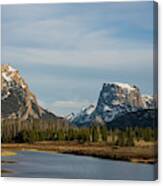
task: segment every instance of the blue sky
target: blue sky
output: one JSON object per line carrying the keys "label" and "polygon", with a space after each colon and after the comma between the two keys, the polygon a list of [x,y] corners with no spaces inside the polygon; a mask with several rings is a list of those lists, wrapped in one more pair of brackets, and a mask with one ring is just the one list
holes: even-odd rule
{"label": "blue sky", "polygon": [[65,115],[74,112],[79,112],[81,107],[96,103],[101,88],[104,82],[123,82],[131,84],[136,84],[141,90],[142,94],[148,94],[152,95],[153,87],[153,2],[127,2],[125,3],[90,3],[68,4],[14,5],[2,6],[2,63],[9,63],[19,70],[31,89],[36,95],[41,105],[59,115]]}

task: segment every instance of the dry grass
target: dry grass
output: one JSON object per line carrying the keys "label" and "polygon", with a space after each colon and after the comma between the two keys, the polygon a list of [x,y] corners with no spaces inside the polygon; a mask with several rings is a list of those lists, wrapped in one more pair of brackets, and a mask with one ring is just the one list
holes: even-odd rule
{"label": "dry grass", "polygon": [[114,147],[104,143],[103,144],[97,143],[90,143],[80,144],[76,142],[49,142],[45,141],[47,142],[38,142],[34,144],[2,144],[2,149],[7,150],[30,150],[34,151],[38,150],[39,151],[47,151],[60,153],[64,153],[80,155],[84,155],[98,157],[108,159],[120,160],[127,161],[138,162],[149,163],[153,163],[157,161],[157,155],[156,146],[155,144],[145,145],[144,146],[140,145],[133,147],[122,147],[114,146]]}
{"label": "dry grass", "polygon": [[2,168],[1,173],[1,174],[5,174],[14,173],[12,171],[8,170],[3,170]]}
{"label": "dry grass", "polygon": [[147,146],[151,146],[155,144],[156,146],[156,142],[150,142],[152,141],[147,142],[143,140],[141,140],[133,142],[135,143],[135,146],[143,147]]}
{"label": "dry grass", "polygon": [[3,150],[2,149],[1,156],[15,156],[16,154],[16,152]]}

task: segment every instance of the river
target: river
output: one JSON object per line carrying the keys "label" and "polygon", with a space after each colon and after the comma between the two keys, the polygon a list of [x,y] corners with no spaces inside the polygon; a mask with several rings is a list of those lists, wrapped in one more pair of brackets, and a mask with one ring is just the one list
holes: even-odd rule
{"label": "river", "polygon": [[42,178],[60,178],[83,179],[91,179],[120,180],[154,180],[154,165],[146,164],[135,163],[120,161],[116,161],[97,158],[85,156],[81,156],[65,154],[42,152],[22,151],[18,151],[16,156],[10,156],[2,157],[2,160],[8,160],[13,161],[16,163],[2,164],[2,170],[9,170],[13,173],[4,174],[1,176],[10,177],[28,177],[35,178],[33,177]]}

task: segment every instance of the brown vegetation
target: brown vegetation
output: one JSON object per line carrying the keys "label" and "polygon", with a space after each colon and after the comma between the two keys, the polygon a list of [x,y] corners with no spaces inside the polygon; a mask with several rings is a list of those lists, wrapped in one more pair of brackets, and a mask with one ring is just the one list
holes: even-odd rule
{"label": "brown vegetation", "polygon": [[119,160],[136,162],[149,163],[155,163],[157,160],[157,152],[155,151],[156,145],[154,145],[154,143],[149,146],[149,145],[129,147],[127,147],[111,146],[105,143],[86,143],[82,144],[75,142],[49,142],[45,141],[47,142],[37,142],[33,144],[25,144],[27,143],[21,144],[2,144],[2,149],[5,150],[27,150],[34,149],[40,151],[44,151],[60,153],[65,153],[79,155],[84,155],[98,157],[102,158],[109,159]]}

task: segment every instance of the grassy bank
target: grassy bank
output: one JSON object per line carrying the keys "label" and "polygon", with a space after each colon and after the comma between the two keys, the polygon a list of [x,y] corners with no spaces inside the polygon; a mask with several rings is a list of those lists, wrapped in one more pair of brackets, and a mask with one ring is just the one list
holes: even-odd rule
{"label": "grassy bank", "polygon": [[16,152],[4,150],[2,150],[1,155],[2,156],[15,156],[16,154]]}
{"label": "grassy bank", "polygon": [[155,163],[157,160],[157,154],[155,150],[157,146],[153,143],[145,144],[142,145],[138,144],[137,146],[131,147],[127,147],[111,146],[106,143],[87,143],[81,144],[77,142],[51,142],[45,141],[47,142],[37,142],[33,144],[26,144],[28,143],[20,144],[2,144],[2,152],[5,151],[12,152],[18,150],[23,150],[44,151],[60,153],[63,153],[79,155],[91,156],[96,157],[108,159],[119,160],[146,163]]}
{"label": "grassy bank", "polygon": [[14,173],[12,171],[8,170],[1,170],[1,174],[9,174]]}

